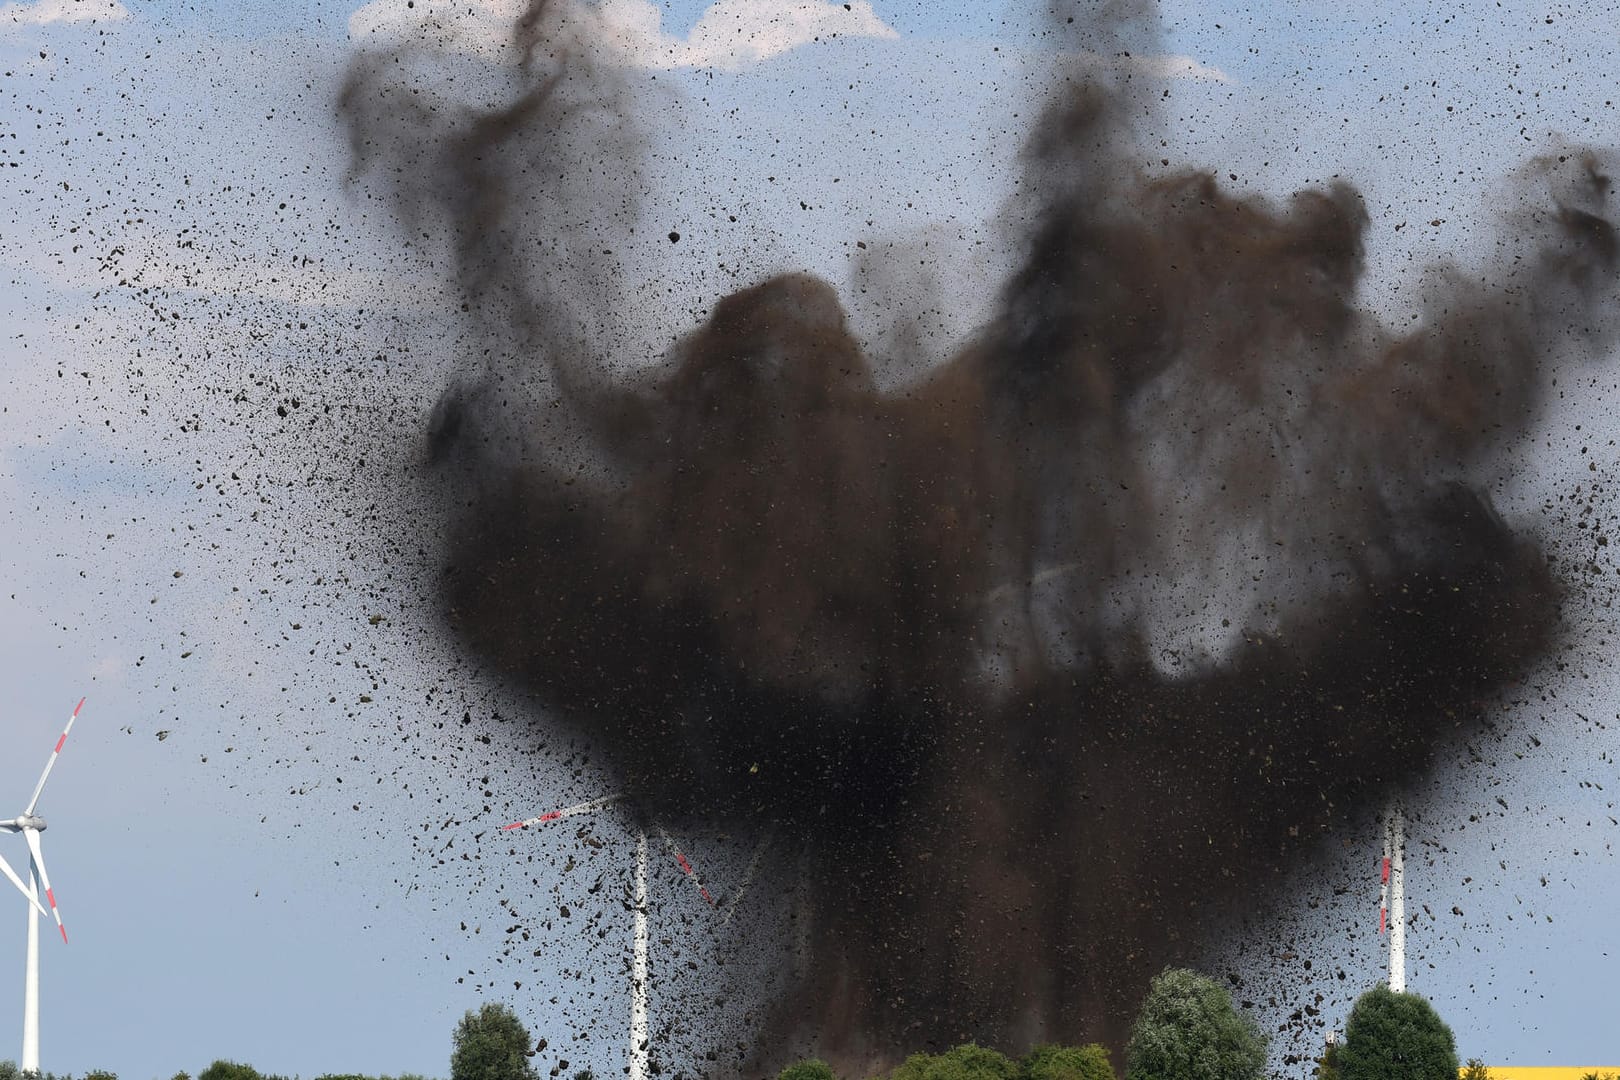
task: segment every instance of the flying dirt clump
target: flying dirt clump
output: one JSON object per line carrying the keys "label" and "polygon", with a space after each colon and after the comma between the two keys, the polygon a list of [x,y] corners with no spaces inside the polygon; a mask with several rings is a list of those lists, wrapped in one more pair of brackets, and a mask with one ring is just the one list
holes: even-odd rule
{"label": "flying dirt clump", "polygon": [[1119,2],[1059,17],[1066,55],[1023,158],[1034,226],[993,318],[949,360],[894,391],[879,390],[832,287],[808,275],[780,275],[734,293],[650,367],[613,361],[631,337],[610,239],[635,219],[639,116],[594,9],[537,0],[517,26],[495,104],[473,111],[438,108],[400,82],[410,51],[357,58],[343,101],[361,168],[384,161],[407,220],[448,224],[469,354],[427,432],[445,533],[447,626],[543,697],[610,757],[644,815],[775,827],[792,853],[766,872],[840,883],[814,895],[807,973],[779,1004],[757,1055],[764,1062],[809,1046],[841,1062],[868,1062],[927,1045],[1122,1038],[1146,979],[1167,962],[1195,956],[1227,906],[1311,852],[1315,837],[1366,799],[1420,771],[1554,643],[1558,591],[1538,550],[1507,527],[1475,480],[1483,465],[1512,452],[1541,404],[1547,366],[1574,343],[1603,347],[1617,275],[1612,183],[1597,155],[1577,151],[1531,165],[1519,180],[1528,203],[1500,265],[1431,272],[1423,317],[1398,334],[1355,306],[1368,216],[1349,184],[1301,191],[1280,205],[1231,193],[1202,171],[1149,178],[1133,163],[1157,36],[1152,5]]}

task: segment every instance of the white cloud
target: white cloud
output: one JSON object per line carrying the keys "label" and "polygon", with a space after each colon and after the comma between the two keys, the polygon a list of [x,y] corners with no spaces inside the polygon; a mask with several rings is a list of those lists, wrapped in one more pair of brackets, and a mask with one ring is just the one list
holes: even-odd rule
{"label": "white cloud", "polygon": [[115,21],[128,18],[130,13],[119,0],[36,0],[32,3],[9,2],[0,7],[0,27],[8,25],[25,25],[38,26],[57,23],[76,23],[94,21]]}
{"label": "white cloud", "polygon": [[[652,0],[604,0],[596,6],[575,5],[576,25],[589,22],[588,38],[603,44],[624,63],[645,68],[711,68],[732,71],[751,66],[804,45],[852,37],[895,39],[899,34],[875,14],[869,0],[852,0],[848,5],[827,0],[715,0],[684,38],[664,32],[661,11]],[[522,0],[445,0],[371,0],[350,17],[350,37],[361,44],[387,43],[414,36],[483,54],[497,54],[509,46],[512,26],[528,5]]]}
{"label": "white cloud", "polygon": [[1231,83],[1231,77],[1219,68],[1203,64],[1190,57],[1182,55],[1159,55],[1134,58],[1137,67],[1147,75],[1161,78],[1182,79],[1205,82]]}
{"label": "white cloud", "polygon": [[718,0],[704,12],[684,39],[662,32],[660,11],[650,0],[603,0],[602,16],[619,42],[640,66],[660,68],[688,67],[739,70],[807,44],[830,41],[840,37],[897,38],[899,34],[876,15],[868,0],[852,0],[848,5],[821,0]]}
{"label": "white cloud", "polygon": [[[805,45],[855,37],[894,39],[900,35],[874,12],[870,0],[850,0],[849,5],[831,0],[714,0],[684,37],[664,32],[661,7],[653,0],[569,0],[568,21],[583,40],[595,43],[621,64],[653,69],[696,68],[738,71]],[[350,39],[363,46],[383,46],[416,40],[494,59],[513,50],[513,26],[529,7],[529,0],[370,0],[349,17]],[[1095,62],[1125,64],[1151,77],[1218,83],[1231,83],[1228,73],[1184,55],[1149,55],[1120,60],[1095,58]]]}

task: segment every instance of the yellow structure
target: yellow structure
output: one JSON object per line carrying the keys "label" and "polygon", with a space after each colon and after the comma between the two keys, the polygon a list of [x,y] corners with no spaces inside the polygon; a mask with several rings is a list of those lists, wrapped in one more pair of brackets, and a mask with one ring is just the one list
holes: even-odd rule
{"label": "yellow structure", "polygon": [[[1594,1075],[1603,1080],[1620,1080],[1620,1067],[1597,1066],[1573,1067],[1527,1066],[1523,1067],[1503,1066],[1488,1066],[1487,1071],[1490,1080],[1581,1080]],[[1459,1073],[1467,1073],[1465,1068]]]}

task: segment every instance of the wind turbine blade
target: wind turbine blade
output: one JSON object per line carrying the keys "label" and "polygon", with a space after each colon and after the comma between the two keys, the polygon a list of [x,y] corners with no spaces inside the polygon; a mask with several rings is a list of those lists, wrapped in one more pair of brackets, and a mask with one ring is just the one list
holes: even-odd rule
{"label": "wind turbine blade", "polygon": [[44,786],[58,758],[85,699],[81,697],[80,701],[75,707],[66,726],[46,763],[29,803],[22,816],[27,817],[33,815]]}
{"label": "wind turbine blade", "polygon": [[58,925],[63,941],[67,943],[68,938],[58,910],[42,855],[38,831],[32,828],[24,829],[24,835],[31,852],[34,870],[44,888],[51,911]]}
{"label": "wind turbine blade", "polygon": [[502,826],[501,831],[509,831],[597,811],[622,800],[623,794],[614,794],[558,810],[549,811],[538,816]]}
{"label": "wind turbine blade", "polygon": [[660,825],[659,832],[671,851],[684,874],[692,880],[702,898],[712,907],[715,903],[709,891],[703,884],[692,865],[678,847],[668,832]]}
{"label": "wind turbine blade", "polygon": [[721,921],[722,926],[728,925],[739,905],[751,885],[760,865],[764,853],[772,838],[771,832],[767,831],[758,844],[745,873],[743,880],[726,902],[724,915]]}
{"label": "wind turbine blade", "polygon": [[25,885],[22,880],[2,857],[0,857],[0,872],[14,884],[40,915],[48,917],[48,913],[39,902],[34,892]]}

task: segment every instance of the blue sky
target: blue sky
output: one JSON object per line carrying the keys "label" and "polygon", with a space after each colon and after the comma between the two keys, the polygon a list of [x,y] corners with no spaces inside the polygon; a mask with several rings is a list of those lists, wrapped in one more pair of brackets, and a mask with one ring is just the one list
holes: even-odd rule
{"label": "blue sky", "polygon": [[[283,1074],[445,1072],[454,1019],[491,995],[512,1001],[556,1052],[611,1076],[621,1064],[619,959],[585,938],[622,939],[627,921],[585,889],[597,872],[621,884],[630,838],[611,816],[593,823],[600,850],[559,834],[473,840],[494,823],[601,793],[612,781],[560,736],[538,752],[518,728],[525,700],[420,630],[429,600],[399,568],[417,557],[408,536],[352,526],[401,512],[389,491],[413,451],[392,436],[432,401],[459,341],[432,314],[443,290],[433,249],[403,249],[382,205],[343,183],[347,159],[332,104],[354,4],[202,4],[126,2],[128,20],[0,29],[0,626],[0,674],[10,691],[0,726],[0,796],[23,801],[72,702],[90,698],[41,808],[52,824],[44,843],[73,944],[44,942],[44,1061],[56,1072],[108,1067],[142,1080],[231,1056]],[[651,255],[633,271],[666,290],[639,346],[648,357],[723,291],[775,269],[809,267],[840,284],[866,337],[898,332],[860,293],[856,242],[906,251],[956,305],[940,317],[940,348],[968,333],[1009,253],[998,225],[1030,91],[1028,21],[996,6],[873,2],[898,38],[807,46],[737,72],[670,72],[684,146],[659,147],[648,216],[685,236],[679,265]],[[1398,322],[1423,264],[1488,248],[1504,173],[1562,137],[1620,147],[1610,5],[1299,3],[1166,4],[1167,50],[1220,70],[1227,81],[1172,79],[1159,133],[1175,164],[1208,164],[1237,187],[1274,195],[1343,174],[1363,184],[1372,221],[1370,302]],[[1620,876],[1612,851],[1617,741],[1615,716],[1608,647],[1586,640],[1576,661],[1529,693],[1488,777],[1440,770],[1414,832],[1413,898],[1438,912],[1413,930],[1413,986],[1455,1023],[1464,1052],[1503,1062],[1620,1065],[1606,986],[1620,937],[1610,913]],[[1308,989],[1343,965],[1354,987],[1378,978],[1372,830],[1339,838],[1339,857],[1302,870],[1301,890],[1323,902],[1246,925],[1234,951],[1314,942]],[[1580,455],[1620,401],[1613,379],[1577,382],[1541,422],[1534,455],[1494,481],[1506,510],[1532,523],[1542,501],[1618,460],[1606,437]],[[1,900],[0,1058],[12,1055],[21,999],[22,903]],[[657,886],[673,949],[702,966],[710,933],[674,879]],[[688,844],[721,885],[740,881],[749,847],[728,836],[698,836]],[[765,947],[783,928],[787,898],[763,896],[730,939]],[[663,31],[685,35],[707,5],[666,4]],[[340,455],[310,456],[342,423],[353,430]],[[514,952],[506,928],[533,918],[533,939]]]}

